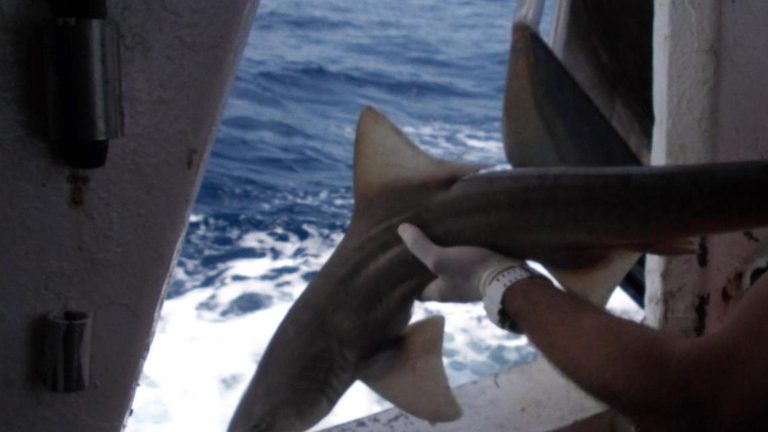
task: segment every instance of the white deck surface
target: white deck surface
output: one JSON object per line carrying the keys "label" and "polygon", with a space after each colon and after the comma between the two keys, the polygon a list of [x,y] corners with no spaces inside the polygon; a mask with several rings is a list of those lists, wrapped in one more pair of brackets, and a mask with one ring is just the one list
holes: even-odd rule
{"label": "white deck surface", "polygon": [[533,363],[511,369],[506,372],[465,384],[454,389],[458,400],[464,411],[462,418],[452,423],[431,424],[395,408],[328,429],[327,432],[378,431],[427,431],[454,432],[477,431],[491,432],[496,431],[546,431],[565,426],[603,411],[604,406],[587,395],[565,378],[545,360],[541,358]]}

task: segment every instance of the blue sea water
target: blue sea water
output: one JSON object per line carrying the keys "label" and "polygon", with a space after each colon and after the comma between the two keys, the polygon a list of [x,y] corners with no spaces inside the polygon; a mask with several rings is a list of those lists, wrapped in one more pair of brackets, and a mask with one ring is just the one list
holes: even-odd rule
{"label": "blue sea water", "polygon": [[[222,430],[280,318],[314,275],[342,237],[352,212],[352,149],[357,116],[366,104],[379,108],[425,150],[445,159],[504,163],[501,141],[501,109],[514,6],[514,0],[354,0],[263,0],[248,39],[220,124],[139,388],[128,431]],[[524,340],[492,328],[477,305],[446,307],[427,304],[416,309],[416,317],[436,313],[450,314],[443,356],[453,385],[533,359],[536,354]],[[347,419],[365,415],[359,403],[337,419]],[[371,400],[366,410],[385,406],[375,396],[357,398]],[[551,8],[546,9],[541,33],[545,34]]]}
{"label": "blue sea water", "polygon": [[218,271],[234,258],[258,256],[271,251],[237,247],[239,238],[248,232],[281,229],[304,240],[307,225],[326,233],[343,231],[351,213],[352,143],[357,116],[364,105],[377,106],[428,150],[444,158],[503,163],[503,154],[499,151],[501,106],[514,2],[507,0],[432,0],[414,1],[328,0],[312,2],[294,0],[262,1],[225,109],[193,213],[200,216],[189,225],[178,266],[187,277],[175,279],[168,295],[170,299],[196,288],[227,283]]}

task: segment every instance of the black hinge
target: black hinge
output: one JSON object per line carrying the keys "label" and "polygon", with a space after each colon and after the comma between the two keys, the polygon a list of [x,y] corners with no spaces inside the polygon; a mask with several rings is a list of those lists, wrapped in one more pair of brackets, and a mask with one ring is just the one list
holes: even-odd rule
{"label": "black hinge", "polygon": [[119,33],[117,24],[107,18],[105,0],[51,0],[51,9],[53,17],[48,27],[46,41],[49,138],[55,142],[58,154],[70,165],[79,168],[96,168],[105,164],[110,139],[122,136],[121,77],[119,51]]}

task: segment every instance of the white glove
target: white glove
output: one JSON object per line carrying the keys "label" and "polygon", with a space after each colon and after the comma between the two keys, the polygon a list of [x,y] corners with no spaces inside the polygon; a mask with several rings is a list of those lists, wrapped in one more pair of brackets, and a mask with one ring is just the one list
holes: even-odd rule
{"label": "white glove", "polygon": [[469,246],[442,247],[435,244],[417,227],[406,222],[398,227],[398,232],[407,248],[438,277],[426,287],[420,299],[447,302],[469,302],[483,300],[485,288],[497,274],[506,269],[523,265],[522,261],[506,257],[481,247]]}

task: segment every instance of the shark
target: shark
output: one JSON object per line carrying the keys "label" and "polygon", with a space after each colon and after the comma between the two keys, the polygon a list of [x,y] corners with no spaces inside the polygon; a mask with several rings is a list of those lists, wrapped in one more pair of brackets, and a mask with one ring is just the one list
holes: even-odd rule
{"label": "shark", "polygon": [[631,148],[586,92],[533,28],[524,23],[516,23],[513,27],[502,114],[502,133],[507,161],[516,167],[575,166],[623,166],[638,165],[649,159],[646,148]]}
{"label": "shark", "polygon": [[[650,158],[649,144],[625,129],[623,133],[631,138],[627,142],[587,92],[542,39],[536,30],[523,22],[516,22],[513,26],[502,113],[502,135],[507,162],[516,167],[585,166],[635,166],[648,163]],[[644,304],[644,261],[639,259],[642,254],[635,254],[636,262],[620,285],[638,304]],[[608,84],[612,86],[619,86],[618,82]],[[634,119],[639,124],[642,119]]]}
{"label": "shark", "polygon": [[327,262],[294,303],[274,334],[230,422],[229,432],[277,432],[305,430],[320,421],[357,379],[406,412],[433,422],[449,422],[461,416],[461,409],[450,390],[441,358],[444,318],[438,315],[410,324],[412,306],[434,275],[405,249],[395,231],[403,221],[417,225],[439,245],[478,245],[506,255],[540,262],[570,291],[601,305],[640,253],[675,254],[696,252],[692,237],[768,225],[768,200],[760,199],[768,182],[768,161],[672,166],[538,167],[488,171],[487,166],[443,160],[424,152],[378,110],[366,106],[359,116],[354,146],[354,208],[347,232]]}

